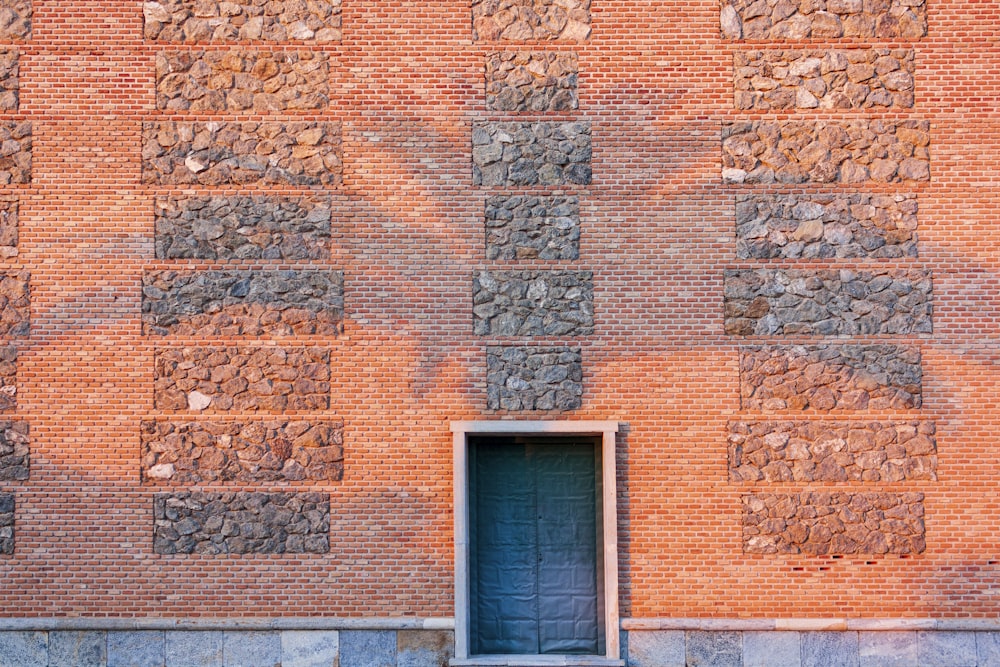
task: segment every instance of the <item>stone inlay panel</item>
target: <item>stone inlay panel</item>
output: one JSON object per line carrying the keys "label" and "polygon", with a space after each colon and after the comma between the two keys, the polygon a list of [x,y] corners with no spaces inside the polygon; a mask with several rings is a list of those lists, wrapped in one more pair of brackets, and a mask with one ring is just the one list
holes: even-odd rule
{"label": "stone inlay panel", "polygon": [[736,196],[737,256],[742,259],[760,259],[897,258],[918,256],[916,195],[837,194],[833,195],[747,195]]}
{"label": "stone inlay panel", "polygon": [[922,375],[920,350],[914,347],[890,345],[849,345],[831,344],[804,346],[749,346],[741,349],[740,358],[741,405],[743,409],[768,412],[787,410],[806,410],[819,412],[871,410],[907,410],[920,408],[922,397]]}
{"label": "stone inlay panel", "polygon": [[489,54],[486,58],[485,72],[487,109],[514,112],[526,111],[541,112],[572,111],[579,107],[577,92],[578,78],[578,59],[576,54],[561,52],[504,51]]}
{"label": "stone inlay panel", "polygon": [[22,481],[29,479],[29,426],[27,422],[19,421],[0,421],[0,481]]}
{"label": "stone inlay panel", "polygon": [[0,40],[23,41],[30,39],[32,32],[32,18],[33,10],[31,0],[0,0]]}
{"label": "stone inlay panel", "polygon": [[474,334],[489,336],[577,336],[593,334],[593,273],[588,271],[481,271],[473,276]]}
{"label": "stone inlay panel", "polygon": [[930,124],[926,121],[859,121],[753,121],[724,123],[722,135],[722,176],[725,183],[765,184],[770,183],[854,183],[873,182],[890,183],[930,181]]}
{"label": "stone inlay panel", "polygon": [[476,122],[473,129],[473,181],[475,185],[490,186],[572,185],[584,185],[591,183],[591,127],[589,122]]}
{"label": "stone inlay panel", "polygon": [[15,497],[13,493],[0,493],[0,554],[4,554],[8,555],[14,553]]}
{"label": "stone inlay panel", "polygon": [[[19,106],[19,53],[17,49],[12,48],[0,49],[0,111],[16,111]],[[0,7],[0,16],[3,12],[2,6]]]}
{"label": "stone inlay panel", "polygon": [[487,348],[487,408],[493,410],[548,410],[567,411],[581,407],[583,393],[581,348],[561,347],[539,347],[497,346]]}
{"label": "stone inlay panel", "polygon": [[0,337],[9,338],[23,338],[29,336],[30,317],[29,274],[25,272],[20,272],[15,274],[0,274]]}
{"label": "stone inlay panel", "polygon": [[472,0],[473,34],[475,40],[498,41],[561,40],[568,41],[583,41],[589,37],[591,28],[590,0]]}
{"label": "stone inlay panel", "polygon": [[0,412],[9,412],[16,409],[17,359],[17,348],[13,345],[0,346]]}
{"label": "stone inlay panel", "polygon": [[803,334],[833,335],[878,334],[916,334],[932,332],[931,309],[932,284],[930,271],[924,270],[858,270],[759,269],[755,270],[727,270],[724,277],[725,330],[728,335],[780,335]]}
{"label": "stone inlay panel", "polygon": [[798,494],[750,494],[743,497],[743,539],[745,552],[767,554],[908,554],[921,553],[925,550],[924,497],[923,493],[835,493],[814,492]]}
{"label": "stone inlay panel", "polygon": [[576,196],[499,195],[487,199],[485,208],[486,230],[486,255],[489,260],[511,260],[515,259],[574,260],[579,258],[580,220],[579,200]]}
{"label": "stone inlay panel", "polygon": [[20,121],[8,120],[0,122],[0,185],[17,184],[26,184],[31,182],[32,152],[32,124],[28,121]]}
{"label": "stone inlay panel", "polygon": [[331,223],[330,196],[302,197],[233,195],[229,196],[173,196],[157,197],[154,203],[156,239],[156,257],[162,259],[275,259],[304,260],[327,259],[330,253]]}
{"label": "stone inlay panel", "polygon": [[341,0],[266,0],[233,0],[226,2],[200,2],[196,0],[161,0],[143,2],[144,36],[147,40],[182,42],[225,41],[282,41],[291,40],[320,43],[341,41]]}
{"label": "stone inlay panel", "polygon": [[781,421],[729,422],[728,429],[730,480],[734,482],[840,482],[844,481],[893,482],[916,480],[936,480],[936,449],[935,426],[933,422],[919,421],[888,423],[872,422],[856,423],[813,421],[803,422]]}
{"label": "stone inlay panel", "polygon": [[338,421],[228,421],[169,422],[147,421],[141,424],[142,476],[145,482],[177,482],[192,484],[226,481],[251,482],[274,481],[340,481],[343,474],[343,423]]}
{"label": "stone inlay panel", "polygon": [[151,335],[209,336],[266,335],[279,336],[306,335],[338,335],[342,332],[343,314],[343,272],[323,270],[255,270],[187,271],[162,270],[147,272],[143,277],[142,320],[144,334]]}
{"label": "stone inlay panel", "polygon": [[278,111],[324,109],[329,103],[329,64],[326,54],[306,51],[288,51],[262,52],[247,50],[226,51],[188,51],[162,52],[156,55],[156,99],[158,108],[171,111],[252,111],[264,113]]}
{"label": "stone inlay panel", "polygon": [[6,259],[16,256],[18,252],[19,230],[19,202],[17,197],[0,197],[0,259]]}
{"label": "stone inlay panel", "polygon": [[865,2],[857,0],[723,0],[721,11],[721,33],[727,39],[770,40],[788,40],[845,38],[918,39],[927,35],[926,7],[924,0],[888,0],[881,2]]}
{"label": "stone inlay panel", "polygon": [[186,347],[156,351],[155,358],[154,402],[156,409],[166,411],[227,412],[282,412],[286,410],[324,410],[330,407],[330,372],[329,352],[326,348],[232,347]]}
{"label": "stone inlay panel", "polygon": [[912,108],[914,104],[914,49],[874,49],[829,50],[747,51],[734,53],[734,102],[737,109],[753,110],[816,109]]}
{"label": "stone inlay panel", "polygon": [[263,183],[307,186],[339,185],[342,174],[341,124],[337,122],[201,122],[147,121],[142,126],[142,177],[144,183],[162,185],[209,185]]}
{"label": "stone inlay panel", "polygon": [[154,494],[154,551],[158,554],[238,554],[327,553],[329,549],[329,524],[330,518],[329,495],[322,493],[263,493],[249,492],[223,493],[176,492]]}

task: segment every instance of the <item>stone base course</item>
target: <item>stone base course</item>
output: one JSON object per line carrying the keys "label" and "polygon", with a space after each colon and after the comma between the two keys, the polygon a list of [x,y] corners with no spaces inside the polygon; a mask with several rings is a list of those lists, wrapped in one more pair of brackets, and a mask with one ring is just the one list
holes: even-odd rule
{"label": "stone base course", "polygon": [[325,553],[329,551],[329,530],[330,510],[328,493],[256,493],[252,492],[222,493],[179,492],[154,494],[154,551],[158,554],[242,554]]}
{"label": "stone base course", "polygon": [[590,184],[592,176],[591,161],[591,125],[587,122],[476,122],[473,128],[472,142],[473,162],[473,184],[481,186],[580,185]]}
{"label": "stone base course", "polygon": [[722,178],[725,183],[765,184],[770,183],[910,183],[930,180],[930,124],[926,121],[859,121],[743,121],[723,124],[722,137]]}
{"label": "stone base course", "polygon": [[729,477],[731,482],[839,482],[843,481],[894,482],[913,480],[936,480],[937,453],[934,423],[928,421],[855,423],[851,422],[787,421],[730,422],[728,426],[729,458]]}
{"label": "stone base course", "polygon": [[343,475],[343,423],[331,421],[208,421],[186,422],[145,421],[141,424],[142,474],[143,482],[176,482],[194,484],[224,481],[252,482],[275,481],[339,481]]}
{"label": "stone base course", "polygon": [[[329,258],[331,231],[331,206],[329,196],[300,197],[276,196],[217,195],[213,196],[159,196],[154,201],[156,258],[163,259],[262,259],[312,260]],[[0,226],[0,241],[4,229]]]}
{"label": "stone base course", "polygon": [[593,334],[593,273],[588,271],[482,271],[473,276],[474,334],[496,337],[525,336],[577,336]]}
{"label": "stone base course", "polygon": [[890,195],[857,194],[805,195],[792,194],[788,195],[736,195],[737,256],[742,259],[825,259],[868,258],[887,259],[916,257],[918,253],[916,228],[918,204],[916,196],[903,194]]}
{"label": "stone base course", "polygon": [[486,228],[486,257],[491,260],[533,259],[554,260],[565,259],[570,260],[579,259],[580,222],[579,199],[575,196],[498,195],[487,199],[485,208]]}
{"label": "stone base course", "polygon": [[822,412],[876,410],[907,410],[920,408],[922,399],[922,372],[920,351],[916,347],[889,345],[856,345],[831,344],[803,346],[750,346],[742,348],[740,354],[741,407],[745,410],[769,412],[786,410]]}
{"label": "stone base course", "polygon": [[269,0],[265,2],[250,0],[237,0],[219,3],[194,0],[148,0],[143,3],[144,37],[148,40],[182,42],[204,42],[263,41],[282,42],[287,40],[322,43],[341,41],[341,0],[312,0],[305,2],[294,0]]}
{"label": "stone base course", "polygon": [[24,421],[0,421],[0,481],[22,481],[29,479],[29,423]]}
{"label": "stone base course", "polygon": [[32,157],[32,125],[30,121],[22,121],[6,120],[0,122],[0,185],[21,184],[31,183]]}
{"label": "stone base course", "polygon": [[23,41],[30,40],[32,33],[32,19],[33,13],[32,0],[4,0],[0,5],[0,40]]}
{"label": "stone base course", "polygon": [[912,108],[914,104],[914,51],[910,49],[882,49],[757,51],[735,52],[734,57],[734,106],[740,110],[824,109],[865,109]]}
{"label": "stone base course", "polygon": [[148,335],[203,336],[280,336],[313,335],[335,336],[343,332],[343,271],[285,270],[164,271],[148,271],[143,277],[142,320],[144,333]]}
{"label": "stone base course", "polygon": [[250,110],[263,113],[291,110],[323,110],[329,103],[329,64],[326,54],[306,51],[267,51],[233,50],[229,51],[179,51],[158,53],[156,57],[156,100],[158,109],[170,111],[227,111],[235,113]]}
{"label": "stone base course", "polygon": [[745,552],[765,554],[906,554],[921,553],[925,550],[923,493],[842,493],[812,492],[799,494],[748,494],[743,497],[743,540]]}
{"label": "stone base course", "polygon": [[577,92],[578,78],[578,59],[576,54],[563,52],[504,51],[487,54],[485,69],[487,108],[494,111],[519,112],[523,111],[542,112],[573,111],[579,107]]}
{"label": "stone base course", "polygon": [[495,346],[487,348],[487,408],[491,410],[547,410],[566,411],[578,408],[582,405],[583,383],[582,361],[580,348],[560,347]]}
{"label": "stone base course", "polygon": [[166,411],[187,411],[210,413],[231,411],[248,413],[261,412],[283,412],[287,410],[326,410],[330,404],[330,373],[329,352],[326,348],[228,347],[186,347],[158,350],[155,356],[154,402],[156,409]]}
{"label": "stone base course", "polygon": [[722,36],[727,39],[768,40],[787,40],[849,38],[868,38],[916,40],[927,35],[926,9],[924,0],[889,0],[877,3],[858,0],[811,0],[803,2],[790,2],[786,0],[723,0],[720,18]]}
{"label": "stone base course", "polygon": [[890,334],[900,335],[931,333],[931,274],[925,270],[855,270],[851,269],[815,271],[798,269],[779,270],[760,269],[756,270],[727,270],[724,277],[725,328],[726,334],[739,336],[808,334],[825,335]]}
{"label": "stone base course", "polygon": [[[211,122],[145,121],[142,126],[142,183],[158,185],[232,185],[258,183],[306,186],[339,186],[342,173],[341,125],[337,122],[299,121],[286,123],[273,121]],[[0,158],[0,171],[4,163]]]}
{"label": "stone base course", "polygon": [[590,0],[472,0],[473,35],[475,40],[498,41],[560,40],[569,41],[583,41],[590,36]]}
{"label": "stone base course", "polygon": [[0,346],[0,412],[7,412],[12,411],[16,408],[17,380],[17,348],[13,345]]}

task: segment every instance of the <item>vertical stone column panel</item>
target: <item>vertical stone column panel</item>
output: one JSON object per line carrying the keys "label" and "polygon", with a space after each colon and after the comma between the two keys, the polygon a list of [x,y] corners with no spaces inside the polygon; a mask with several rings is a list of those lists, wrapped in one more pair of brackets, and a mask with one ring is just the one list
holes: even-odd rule
{"label": "vertical stone column panel", "polygon": [[21,421],[0,421],[0,481],[22,481],[29,479],[29,426],[27,422]]}
{"label": "vertical stone column panel", "polygon": [[0,185],[26,184],[31,182],[32,157],[32,125],[30,121],[0,120]]}

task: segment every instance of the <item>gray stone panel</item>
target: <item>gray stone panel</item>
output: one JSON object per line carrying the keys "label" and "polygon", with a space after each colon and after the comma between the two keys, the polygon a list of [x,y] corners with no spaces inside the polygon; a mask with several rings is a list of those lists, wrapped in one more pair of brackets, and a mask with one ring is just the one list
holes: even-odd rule
{"label": "gray stone panel", "polygon": [[165,667],[165,643],[163,631],[108,631],[107,638],[108,667]]}
{"label": "gray stone panel", "polygon": [[490,41],[519,41],[542,40],[583,41],[589,37],[591,20],[590,11],[591,0],[472,0],[473,35],[475,40]]}
{"label": "gray stone panel", "polygon": [[976,645],[979,667],[1000,667],[1000,632],[976,632]]}
{"label": "gray stone panel", "polygon": [[281,633],[274,631],[225,631],[224,636],[224,667],[282,667],[282,652]]}
{"label": "gray stone panel", "polygon": [[39,631],[5,631],[0,633],[0,665],[7,667],[38,667],[47,663],[47,633]]}
{"label": "gray stone panel", "polygon": [[5,15],[0,23],[0,40],[9,41],[28,41],[32,35],[32,17],[33,13],[32,0],[4,0],[3,5]]}
{"label": "gray stone panel", "polygon": [[0,481],[22,481],[29,479],[29,423],[24,421],[0,421]]}
{"label": "gray stone panel", "polygon": [[688,631],[686,635],[686,650],[687,666],[692,667],[742,667],[742,633],[735,632]]}
{"label": "gray stone panel", "polygon": [[103,631],[49,631],[48,636],[48,667],[105,667],[107,663],[107,633]]}
{"label": "gray stone panel", "polygon": [[686,663],[685,631],[629,631],[627,641],[627,664],[631,667],[685,667]]}
{"label": "gray stone panel", "polygon": [[589,271],[481,271],[473,276],[473,311],[474,331],[476,335],[495,337],[536,336],[582,336],[593,334],[593,273]]}
{"label": "gray stone panel", "polygon": [[917,650],[917,633],[907,631],[880,631],[878,632],[859,632],[859,649],[860,667],[909,667],[919,664]]}
{"label": "gray stone panel", "polygon": [[722,36],[726,39],[768,40],[837,39],[842,38],[891,40],[896,39],[913,40],[923,38],[927,33],[926,7],[924,0],[890,0],[884,3],[845,2],[836,0],[822,0],[807,4],[787,3],[770,0],[762,3],[754,0],[723,0],[720,18]]}
{"label": "gray stone panel", "polygon": [[340,636],[340,664],[344,667],[396,667],[396,658],[397,642],[396,633],[392,631],[341,631]]}
{"label": "gray stone panel", "polygon": [[339,664],[339,633],[335,631],[319,631],[283,631],[280,638],[281,650],[281,667],[328,667]]}
{"label": "gray stone panel", "polygon": [[311,0],[307,3],[294,0],[269,0],[265,3],[251,0],[239,0],[223,3],[200,3],[196,0],[147,0],[143,3],[144,25],[144,36],[146,40],[178,42],[299,41],[310,43],[338,42],[341,38],[341,0]]}
{"label": "gray stone panel", "polygon": [[483,186],[584,185],[591,184],[592,175],[591,126],[589,122],[478,122],[474,124],[472,138],[473,184]]}
{"label": "gray stone panel", "polygon": [[31,182],[32,161],[32,123],[28,121],[0,120],[0,145],[4,146],[0,160],[0,185],[19,184],[26,184]]}
{"label": "gray stone panel", "polygon": [[0,493],[0,554],[8,555],[14,553],[15,543],[15,508],[16,502],[14,493]]}
{"label": "gray stone panel", "polygon": [[165,645],[166,667],[223,667],[224,633],[220,631],[171,631],[165,633]]}
{"label": "gray stone panel", "polygon": [[801,667],[801,660],[800,636],[798,632],[772,631],[744,631],[743,636],[743,667]]}
{"label": "gray stone panel", "polygon": [[399,630],[397,634],[397,658],[396,667],[447,667],[450,658],[454,657],[454,632],[448,631],[421,631]]}
{"label": "gray stone panel", "polygon": [[924,665],[934,665],[934,667],[977,667],[977,649],[976,632],[946,631],[926,632],[922,631],[917,633],[917,664]]}
{"label": "gray stone panel", "polygon": [[580,224],[580,213],[578,196],[499,195],[487,199],[485,208],[486,242],[486,259],[495,260],[533,259],[554,260],[574,260],[579,258]]}
{"label": "gray stone panel", "polygon": [[485,69],[487,109],[495,111],[520,112],[524,111],[543,112],[572,111],[578,108],[577,86],[578,80],[578,59],[575,53],[560,52],[503,51],[487,54]]}
{"label": "gray stone panel", "polygon": [[582,403],[583,387],[581,348],[496,346],[487,348],[487,408],[493,410],[548,410],[569,411],[580,407]]}
{"label": "gray stone panel", "polygon": [[800,634],[801,650],[801,667],[858,667],[859,663],[858,632],[843,631],[841,632],[804,632]]}

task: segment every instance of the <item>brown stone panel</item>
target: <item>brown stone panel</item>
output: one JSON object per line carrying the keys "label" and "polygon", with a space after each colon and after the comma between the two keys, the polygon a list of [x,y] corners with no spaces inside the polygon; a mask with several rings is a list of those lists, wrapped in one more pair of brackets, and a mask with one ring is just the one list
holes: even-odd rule
{"label": "brown stone panel", "polygon": [[487,408],[493,410],[508,410],[512,411],[533,410],[566,411],[578,408],[582,405],[583,383],[581,348],[560,347],[492,346],[487,348]]}
{"label": "brown stone panel", "polygon": [[8,259],[18,254],[19,231],[19,201],[16,196],[8,197],[0,196],[0,259]]}
{"label": "brown stone panel", "polygon": [[498,337],[515,336],[577,336],[593,334],[593,273],[588,271],[481,271],[473,276],[473,300],[474,332],[478,335]]}
{"label": "brown stone panel", "polygon": [[591,124],[587,122],[547,122],[480,122],[474,124],[472,139],[473,167],[473,185],[492,186],[571,185],[589,185],[592,178]]}
{"label": "brown stone panel", "polygon": [[22,481],[29,479],[29,426],[27,422],[21,421],[0,421],[0,481]]}
{"label": "brown stone panel", "polygon": [[772,346],[747,346],[740,350],[740,377],[741,407],[746,410],[769,412],[789,410],[815,412],[877,410],[907,410],[920,408],[922,399],[922,375],[920,350],[914,347],[891,345],[859,345],[827,344],[823,345]]}
{"label": "brown stone panel", "polygon": [[917,196],[911,195],[844,194],[806,195],[743,194],[736,197],[737,256],[742,259],[912,258],[918,256],[917,221]]}
{"label": "brown stone panel", "polygon": [[250,554],[327,553],[329,549],[330,506],[328,493],[265,493],[249,492],[223,493],[176,492],[154,494],[154,552],[158,554]]}
{"label": "brown stone panel", "polygon": [[158,53],[156,57],[157,108],[170,111],[251,111],[263,113],[291,110],[305,110],[324,109],[329,103],[329,64],[326,54],[306,51],[256,51],[243,49],[227,51],[179,51]]}
{"label": "brown stone panel", "polygon": [[148,0],[143,3],[145,40],[181,42],[296,41],[323,43],[341,41],[341,0],[269,0],[265,2],[250,0],[233,0],[226,2],[200,2],[196,0]]}
{"label": "brown stone panel", "polygon": [[5,120],[0,122],[0,185],[21,184],[31,183],[32,157],[32,124],[28,121]]}
{"label": "brown stone panel", "polygon": [[927,35],[926,6],[924,0],[891,0],[879,3],[864,2],[860,0],[811,0],[800,2],[785,0],[723,0],[720,18],[722,36],[726,39],[767,40],[800,40],[808,38],[822,40],[841,38],[919,39]]}
{"label": "brown stone panel", "polygon": [[485,208],[486,230],[486,257],[491,260],[536,259],[551,260],[564,259],[573,260],[579,258],[580,218],[579,198],[574,196],[498,195],[487,199]]}
{"label": "brown stone panel", "polygon": [[337,336],[343,330],[343,272],[323,270],[254,270],[188,271],[160,270],[147,272],[143,277],[142,319],[144,333],[148,335],[213,336],[267,335],[274,336],[314,335]]}
{"label": "brown stone panel", "polygon": [[10,412],[16,410],[17,376],[17,348],[13,345],[0,346],[0,412]]}
{"label": "brown stone panel", "polygon": [[762,121],[725,122],[722,133],[722,178],[725,183],[765,184],[772,183],[910,183],[930,180],[930,123],[926,121],[859,120],[855,121]]}
{"label": "brown stone panel", "polygon": [[32,33],[32,21],[33,9],[31,0],[0,0],[0,40],[21,41],[30,40]]}
{"label": "brown stone panel", "polygon": [[14,48],[0,49],[0,111],[17,111],[19,107],[19,51]]}
{"label": "brown stone panel", "polygon": [[578,75],[578,59],[576,54],[563,52],[501,51],[487,55],[485,69],[487,109],[498,111],[518,112],[522,111],[543,112],[569,111],[577,109],[579,105],[577,93]]}
{"label": "brown stone panel", "polygon": [[793,482],[894,482],[914,480],[936,480],[936,452],[935,423],[927,421],[889,422],[768,421],[745,422],[728,423],[729,463],[730,481],[768,483]]}
{"label": "brown stone panel", "polygon": [[914,104],[914,49],[873,49],[831,50],[744,51],[734,53],[734,103],[736,108],[744,110],[818,109],[863,109],[912,108]]}
{"label": "brown stone panel", "polygon": [[148,483],[177,483],[194,484],[216,482],[311,481],[340,481],[343,475],[343,423],[338,421],[275,420],[271,421],[210,421],[186,422],[144,421],[141,426],[142,480]]}
{"label": "brown stone panel", "polygon": [[8,555],[14,553],[14,544],[15,536],[14,532],[15,524],[15,495],[12,493],[0,493],[0,554]]}
{"label": "brown stone panel", "polygon": [[797,494],[747,494],[742,497],[743,512],[742,519],[744,552],[749,553],[772,554],[916,554],[925,551],[924,498],[923,493],[840,493],[812,492]]}
{"label": "brown stone panel", "polygon": [[928,333],[932,332],[931,309],[932,284],[930,270],[858,270],[758,269],[754,270],[728,270],[724,272],[725,330],[728,335],[784,335],[807,334],[830,335],[883,334],[898,335]]}
{"label": "brown stone panel", "polygon": [[7,338],[25,338],[29,335],[30,323],[30,306],[29,283],[30,277],[27,272],[20,272],[15,274],[0,274],[0,337]]}
{"label": "brown stone panel", "polygon": [[311,186],[340,184],[342,173],[341,123],[308,121],[288,122],[199,122],[149,121],[142,124],[142,178],[144,183],[160,185],[212,185],[261,183]]}
{"label": "brown stone panel", "polygon": [[582,41],[589,37],[591,29],[590,0],[472,0],[473,39],[484,41],[520,41],[543,40]]}
{"label": "brown stone panel", "polygon": [[156,409],[164,411],[275,413],[287,410],[324,410],[330,407],[330,373],[329,352],[326,348],[230,347],[185,347],[157,350],[155,357],[154,402]]}

